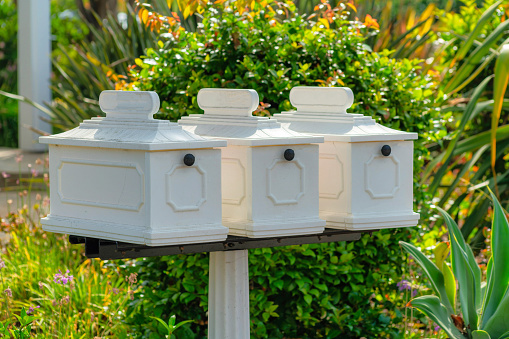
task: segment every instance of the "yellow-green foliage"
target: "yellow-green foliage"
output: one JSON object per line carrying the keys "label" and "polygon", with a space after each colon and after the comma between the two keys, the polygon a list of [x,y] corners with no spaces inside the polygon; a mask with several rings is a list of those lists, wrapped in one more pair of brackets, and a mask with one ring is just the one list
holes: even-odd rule
{"label": "yellow-green foliage", "polygon": [[[41,338],[121,338],[126,336],[127,328],[122,321],[125,309],[133,293],[131,284],[121,274],[118,265],[111,265],[96,259],[86,259],[83,255],[81,247],[70,245],[65,236],[44,232],[36,221],[43,212],[42,200],[38,196],[30,217],[28,207],[23,208],[1,220],[0,233],[3,240],[0,255],[0,325],[10,323],[11,329],[19,328],[19,323],[14,316],[20,315],[22,308],[26,310],[33,308],[32,313],[35,317],[31,331],[32,337]],[[60,274],[65,277],[73,276],[72,280],[57,280],[55,274]],[[19,205],[23,206],[25,197],[21,194]]]}

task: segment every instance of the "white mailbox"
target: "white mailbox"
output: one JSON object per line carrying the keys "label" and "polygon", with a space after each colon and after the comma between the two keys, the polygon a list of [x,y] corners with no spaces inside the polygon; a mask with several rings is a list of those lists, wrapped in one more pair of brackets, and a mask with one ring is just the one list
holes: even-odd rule
{"label": "white mailbox", "polygon": [[323,137],[305,135],[283,129],[279,123],[272,119],[251,115],[259,103],[258,93],[254,90],[232,89],[202,89],[198,94],[198,105],[204,110],[204,114],[194,114],[183,118],[178,122],[184,129],[199,135],[215,139],[227,140],[228,144],[227,148],[222,150],[222,191],[223,223],[228,227],[232,235],[252,237],[263,237],[322,233],[326,222],[319,219],[318,200],[318,147],[315,143],[323,142]]}
{"label": "white mailbox", "polygon": [[185,131],[176,123],[153,119],[153,114],[159,110],[159,98],[155,92],[137,92],[105,91],[100,94],[99,104],[107,116],[85,120],[79,127],[63,133],[39,138],[40,142],[49,144],[51,213],[41,221],[45,231],[157,246],[226,240],[228,229],[222,225],[221,212],[221,150],[216,148],[226,146],[226,142],[219,140],[209,140]]}
{"label": "white mailbox", "polygon": [[419,214],[413,212],[413,139],[417,139],[417,134],[394,130],[378,124],[370,117],[345,112],[353,103],[354,97],[352,91],[345,87],[332,88],[320,87],[294,87],[290,93],[290,101],[297,110],[274,115],[283,126],[297,132],[325,136],[325,143],[320,145],[320,216],[327,220],[327,227],[351,230],[364,230],[415,226],[419,219]]}

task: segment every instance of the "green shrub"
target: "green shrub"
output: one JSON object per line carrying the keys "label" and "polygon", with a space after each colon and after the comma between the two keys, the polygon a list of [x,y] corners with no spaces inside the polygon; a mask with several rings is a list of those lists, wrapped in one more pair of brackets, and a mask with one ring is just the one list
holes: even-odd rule
{"label": "green shrub", "polygon": [[5,98],[5,99],[0,100],[4,102],[0,108],[0,147],[7,147],[16,148],[18,145],[18,122],[17,105],[17,101],[10,99]]}
{"label": "green shrub", "polygon": [[[429,76],[419,74],[418,60],[392,60],[388,52],[374,53],[364,44],[365,38],[377,32],[362,23],[348,20],[344,5],[340,5],[332,21],[328,21],[322,16],[326,9],[318,11],[318,22],[296,15],[294,5],[290,3],[279,9],[255,4],[254,10],[241,13],[230,8],[219,11],[214,8],[207,8],[197,32],[181,31],[174,25],[169,33],[162,34],[157,48],[148,49],[145,56],[136,61],[137,67],[132,71],[130,89],[155,90],[163,101],[160,117],[175,120],[184,115],[201,112],[196,103],[196,94],[203,87],[250,88],[257,90],[263,103],[257,114],[269,114],[291,109],[288,97],[290,88],[299,85],[349,86],[355,93],[355,104],[350,111],[370,115],[386,126],[420,133],[420,138],[415,144],[415,179],[429,154],[424,145],[439,138],[438,110],[433,109],[433,85]],[[362,236],[362,240],[352,243],[339,243],[250,250],[250,278],[251,336],[258,338],[307,337],[397,337],[396,327],[402,318],[396,307],[403,305],[395,284],[401,279],[402,271],[398,241],[412,237],[413,230],[388,230]],[[206,331],[208,257],[203,254],[138,260],[138,272],[144,288],[143,297],[135,300],[129,311],[132,323],[138,327],[142,337],[156,338],[164,333],[159,328],[147,326],[148,316],[165,317],[175,313],[179,319],[194,319],[195,323],[184,329],[204,338]],[[417,183],[415,193],[418,206],[426,197]]]}

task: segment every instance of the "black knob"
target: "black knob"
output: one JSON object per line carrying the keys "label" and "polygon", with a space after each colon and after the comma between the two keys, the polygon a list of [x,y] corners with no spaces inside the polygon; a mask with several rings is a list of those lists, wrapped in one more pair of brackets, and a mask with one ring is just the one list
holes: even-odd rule
{"label": "black knob", "polygon": [[192,166],[195,162],[195,156],[191,154],[186,154],[183,160],[185,165],[190,166]]}
{"label": "black knob", "polygon": [[382,155],[387,156],[389,156],[391,153],[391,147],[388,145],[384,145],[381,149],[381,151]]}
{"label": "black knob", "polygon": [[290,149],[286,149],[284,153],[284,158],[288,161],[290,161],[294,159],[295,155],[295,154],[294,150]]}

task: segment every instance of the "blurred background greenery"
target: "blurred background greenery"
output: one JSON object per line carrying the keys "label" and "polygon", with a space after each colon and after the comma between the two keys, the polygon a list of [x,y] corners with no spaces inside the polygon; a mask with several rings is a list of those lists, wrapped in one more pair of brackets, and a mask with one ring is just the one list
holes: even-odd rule
{"label": "blurred background greenery", "polygon": [[[352,87],[356,98],[352,112],[370,115],[385,126],[420,133],[415,148],[414,175],[415,207],[421,214],[421,224],[413,229],[385,231],[364,236],[359,242],[250,251],[252,336],[257,337],[395,338],[432,336],[444,337],[429,321],[405,306],[412,293],[429,294],[428,283],[412,260],[405,257],[398,245],[399,240],[409,240],[423,249],[431,249],[447,232],[430,207],[434,205],[444,208],[459,224],[463,236],[473,249],[482,267],[491,254],[486,246],[492,212],[487,193],[488,187],[495,191],[504,209],[509,206],[509,144],[507,67],[496,65],[502,46],[509,42],[509,0],[493,1],[411,0],[304,1],[287,2],[245,0],[208,2],[195,0],[133,2],[117,0],[90,1],[52,0],[53,68],[52,84],[53,101],[47,105],[56,131],[73,128],[84,119],[102,114],[97,103],[100,92],[107,89],[140,89],[157,91],[161,98],[162,106],[159,118],[175,120],[183,115],[200,112],[195,100],[197,91],[204,87],[255,88],[263,102],[257,114],[267,115],[291,108],[288,99],[289,89],[297,84]],[[138,273],[139,291],[118,320],[125,332],[143,338],[158,338],[165,332],[149,316],[195,320],[178,330],[182,337],[204,337],[206,329],[207,285],[208,262],[205,254],[123,262],[122,274]],[[13,0],[0,0],[0,91],[16,93],[16,6]],[[17,102],[0,95],[0,146],[16,147],[17,125]],[[106,337],[108,322],[103,321],[98,327]],[[36,294],[21,294],[19,298],[35,300]],[[20,265],[28,257],[16,256],[14,264]],[[47,259],[60,262],[60,256]]]}

